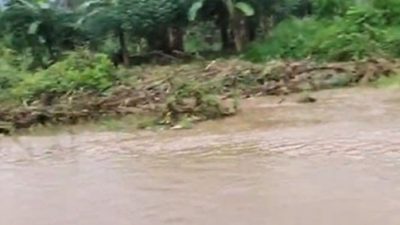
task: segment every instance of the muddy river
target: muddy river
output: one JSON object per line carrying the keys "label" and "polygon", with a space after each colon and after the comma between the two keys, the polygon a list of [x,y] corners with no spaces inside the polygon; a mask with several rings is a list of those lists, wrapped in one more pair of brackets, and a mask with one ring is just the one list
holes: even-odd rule
{"label": "muddy river", "polygon": [[400,91],[359,88],[320,92],[313,94],[318,100],[315,104],[298,104],[293,96],[281,102],[279,98],[259,98],[246,100],[242,105],[243,110],[238,116],[219,121],[206,122],[191,130],[125,133],[119,132],[86,132],[71,134],[66,133],[48,136],[0,138],[0,225],[187,225],[262,225],[266,224],[281,225],[400,225]]}

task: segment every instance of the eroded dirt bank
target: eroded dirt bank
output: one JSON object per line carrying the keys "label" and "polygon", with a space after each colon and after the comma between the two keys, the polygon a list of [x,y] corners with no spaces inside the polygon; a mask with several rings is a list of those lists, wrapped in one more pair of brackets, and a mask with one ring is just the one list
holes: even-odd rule
{"label": "eroded dirt bank", "polygon": [[314,104],[297,104],[295,95],[282,102],[279,97],[250,99],[243,103],[240,115],[222,120],[205,122],[192,130],[167,131],[160,133],[149,132],[127,133],[101,133],[61,134],[56,136],[5,138],[0,139],[0,209],[2,213],[0,224],[32,225],[55,224],[128,224],[176,224],[180,225],[217,224],[241,224],[318,225],[342,224],[349,225],[398,224],[400,205],[400,142],[400,92],[396,91],[357,88],[318,92],[312,95],[318,99]]}
{"label": "eroded dirt bank", "polygon": [[155,124],[169,126],[174,125],[183,120],[202,121],[226,117],[236,114],[237,107],[235,103],[240,99],[255,96],[283,95],[308,91],[314,91],[338,87],[346,87],[369,83],[400,73],[400,60],[379,58],[375,59],[371,58],[366,60],[336,63],[318,63],[310,61],[273,61],[261,64],[256,64],[234,59],[199,62],[191,64],[164,66],[154,66],[136,67],[130,70],[122,71],[115,77],[116,81],[112,87],[102,92],[71,90],[66,93],[59,93],[52,91],[45,91],[19,102],[17,96],[9,107],[3,104],[0,110],[0,133],[11,133],[15,130],[28,128],[43,124],[78,124],[84,121],[92,121],[107,117],[120,117],[125,115],[153,115]]}
{"label": "eroded dirt bank", "polygon": [[[112,154],[122,152],[140,154],[149,154],[153,152],[157,154],[180,152],[189,149],[207,148],[227,145],[236,146],[248,143],[263,149],[273,151],[278,147],[282,148],[291,146],[295,142],[300,144],[299,148],[303,150],[316,144],[321,141],[326,141],[334,147],[338,144],[342,145],[341,150],[346,144],[356,143],[363,144],[366,138],[371,142],[365,142],[366,147],[375,140],[384,139],[379,145],[395,148],[400,139],[395,137],[400,131],[400,118],[398,114],[400,107],[400,92],[393,90],[381,90],[370,88],[353,88],[347,89],[321,91],[312,95],[317,98],[317,102],[312,104],[297,103],[298,95],[293,95],[285,98],[277,97],[255,98],[247,100],[241,104],[242,109],[237,116],[220,120],[204,122],[191,130],[178,130],[154,132],[148,131],[142,131],[133,133],[111,132],[84,132],[75,134],[65,133],[54,136],[1,138],[0,153],[3,159],[10,159],[10,154],[20,155],[22,160],[26,157],[41,157],[44,150],[47,158],[54,154],[63,154],[67,150],[67,156],[71,151],[77,154],[84,154],[92,151],[96,154],[108,153]],[[32,150],[32,156],[25,155]]]}

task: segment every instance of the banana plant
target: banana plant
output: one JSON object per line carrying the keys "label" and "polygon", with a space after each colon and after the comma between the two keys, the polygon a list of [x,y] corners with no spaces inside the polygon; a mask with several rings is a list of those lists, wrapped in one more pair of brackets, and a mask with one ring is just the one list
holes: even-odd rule
{"label": "banana plant", "polygon": [[119,54],[122,58],[122,61],[125,66],[129,66],[130,64],[129,51],[127,46],[126,35],[127,31],[124,28],[124,21],[121,15],[121,8],[120,1],[116,0],[90,0],[92,1],[87,1],[78,6],[76,10],[78,14],[82,15],[78,20],[76,24],[77,27],[82,27],[86,30],[92,35],[93,39],[97,39],[106,37],[107,35],[111,34],[118,40],[119,46]]}
{"label": "banana plant", "polygon": [[[236,51],[241,52],[244,48],[246,43],[248,42],[247,37],[247,28],[246,17],[250,17],[255,15],[255,10],[252,4],[246,1],[226,0],[219,0],[216,5],[215,0],[199,0],[194,2],[190,8],[188,13],[188,17],[190,21],[194,21],[198,16],[201,10],[212,5],[217,7],[217,9],[211,11],[219,13],[218,17],[221,22],[221,26],[225,25],[227,21],[228,26],[227,28],[231,30],[232,36],[231,38],[233,39]],[[222,27],[220,31],[226,33],[221,36],[227,35],[225,30],[223,29],[227,29]],[[218,8],[219,5],[223,8]]]}
{"label": "banana plant", "polygon": [[[253,16],[255,13],[255,11],[252,5],[251,5],[247,2],[239,1],[235,2],[234,0],[221,0],[224,4],[226,8],[229,12],[229,16],[232,17],[239,11],[245,15],[246,16]],[[190,21],[194,21],[198,15],[200,10],[207,4],[208,4],[207,0],[199,0],[195,2],[194,2],[190,8],[188,14],[189,19]]]}
{"label": "banana plant", "polygon": [[49,63],[53,62],[57,59],[59,51],[62,45],[69,39],[68,34],[74,33],[75,28],[71,18],[71,14],[72,13],[55,8],[46,1],[13,0],[8,3],[1,15],[0,22],[3,28],[3,33],[7,33],[12,41],[10,44],[14,49],[19,50],[29,49],[34,59],[33,65],[45,67],[47,63],[44,62],[45,58],[48,57]]}

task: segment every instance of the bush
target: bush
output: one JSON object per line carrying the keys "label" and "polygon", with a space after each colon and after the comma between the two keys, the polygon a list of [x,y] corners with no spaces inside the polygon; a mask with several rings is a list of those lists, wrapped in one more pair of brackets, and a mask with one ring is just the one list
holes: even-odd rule
{"label": "bush", "polygon": [[343,61],[364,58],[364,57],[383,54],[383,48],[381,44],[384,39],[384,22],[381,11],[380,11],[367,6],[365,7],[351,7],[343,18],[338,19],[329,26],[319,31],[311,42],[309,52],[315,57],[333,61]]}
{"label": "bush", "polygon": [[296,59],[305,57],[309,54],[308,50],[310,43],[317,33],[325,27],[329,25],[329,22],[325,21],[318,21],[313,18],[298,19],[294,18],[281,22],[266,39],[254,44],[245,52],[244,57],[245,58],[252,61],[263,61],[275,58],[292,58]]}
{"label": "bush", "polygon": [[13,90],[14,95],[21,98],[30,99],[37,97],[42,93],[49,92],[60,94],[66,93],[70,91],[90,91],[101,92],[111,87],[114,81],[113,70],[113,65],[106,55],[100,54],[94,54],[88,51],[78,51],[70,53],[62,60],[49,67],[48,69],[39,71],[29,76],[24,76],[21,82],[19,82]]}
{"label": "bush", "polygon": [[4,92],[10,88],[14,86],[20,81],[21,77],[18,70],[17,70],[13,67],[4,61],[5,60],[0,59],[0,88],[1,92]]}
{"label": "bush", "polygon": [[22,73],[14,68],[4,61],[4,60],[0,59],[0,101],[3,103],[10,100],[11,94],[11,88],[15,86],[21,79],[23,75]]}
{"label": "bush", "polygon": [[400,56],[400,33],[397,28],[390,24],[387,18],[387,11],[375,8],[369,5],[351,6],[342,17],[329,20],[317,20],[313,18],[297,19],[293,19],[285,21],[278,25],[267,39],[255,44],[245,53],[244,57],[249,60],[256,61],[261,61],[273,58],[291,58],[295,59],[311,57],[317,60],[340,61],[344,61],[382,55],[396,56]]}
{"label": "bush", "polygon": [[354,0],[313,0],[312,3],[315,14],[319,17],[331,17],[340,16],[346,13],[347,9],[351,6],[354,5]]}
{"label": "bush", "polygon": [[398,26],[391,26],[385,29],[385,39],[383,43],[382,44],[384,47],[385,51],[392,55],[396,57],[400,57],[400,28],[399,24]]}
{"label": "bush", "polygon": [[23,71],[19,70],[17,65],[19,58],[17,57],[13,51],[5,47],[0,42],[0,100],[3,102],[8,99],[10,98],[11,93],[10,89],[20,82],[22,78],[22,77],[26,75]]}
{"label": "bush", "polygon": [[373,4],[372,2],[373,7],[377,9],[382,11],[387,24],[389,25],[393,25],[400,24],[400,1],[396,0],[373,0]]}

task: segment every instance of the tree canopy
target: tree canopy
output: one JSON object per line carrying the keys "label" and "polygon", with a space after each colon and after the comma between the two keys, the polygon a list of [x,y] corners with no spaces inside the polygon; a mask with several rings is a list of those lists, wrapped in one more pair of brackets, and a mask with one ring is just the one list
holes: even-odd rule
{"label": "tree canopy", "polygon": [[[398,7],[390,7],[400,4],[395,0],[296,0],[91,0],[87,1],[79,0],[7,0],[2,0],[0,4],[4,6],[0,13],[0,33],[3,45],[18,52],[31,55],[33,59],[32,67],[45,67],[59,59],[63,52],[86,46],[97,51],[105,48],[112,49],[107,52],[116,55],[120,62],[128,66],[133,52],[137,52],[136,45],[147,51],[158,51],[169,54],[184,52],[185,42],[191,30],[205,23],[214,23],[214,29],[210,32],[212,36],[218,36],[221,43],[221,49],[226,51],[241,52],[247,48],[248,44],[259,38],[263,38],[275,25],[286,18],[311,16],[322,18],[331,18],[345,15],[348,8],[354,5],[371,5],[385,13],[387,20],[393,23],[399,22],[398,15]],[[208,40],[208,36],[200,33]]]}

